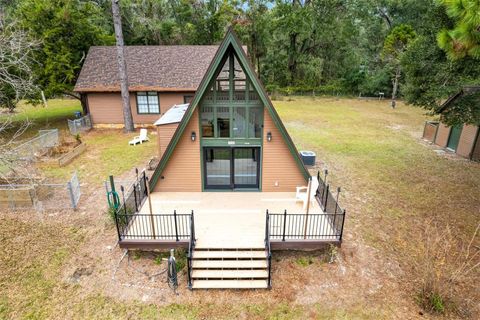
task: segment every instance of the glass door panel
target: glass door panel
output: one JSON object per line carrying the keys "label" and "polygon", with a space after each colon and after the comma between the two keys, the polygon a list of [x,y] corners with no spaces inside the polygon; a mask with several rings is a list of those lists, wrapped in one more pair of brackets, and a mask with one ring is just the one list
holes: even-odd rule
{"label": "glass door panel", "polygon": [[258,188],[259,182],[258,176],[259,172],[259,148],[233,148],[234,170],[234,175],[233,179],[235,188]]}
{"label": "glass door panel", "polygon": [[213,189],[228,189],[232,187],[231,180],[231,148],[204,148],[205,174],[205,187]]}

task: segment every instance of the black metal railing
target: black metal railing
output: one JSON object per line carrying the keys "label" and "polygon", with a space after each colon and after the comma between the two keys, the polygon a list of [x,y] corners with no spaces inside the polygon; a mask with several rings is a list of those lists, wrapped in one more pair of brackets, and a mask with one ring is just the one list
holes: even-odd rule
{"label": "black metal railing", "polygon": [[301,214],[289,214],[285,209],[284,213],[267,213],[268,218],[269,233],[270,239],[285,241],[292,240],[314,240],[337,241],[341,241],[342,237],[345,214],[343,213]]}
{"label": "black metal railing", "polygon": [[187,261],[187,266],[188,288],[192,290],[192,261],[195,247],[196,243],[195,232],[194,218],[194,214],[193,209],[190,218],[190,235],[188,252]]}
{"label": "black metal railing", "polygon": [[119,213],[130,214],[134,213],[139,212],[148,195],[147,185],[148,181],[145,171],[142,171],[140,175],[138,175],[138,171],[136,168],[137,178],[131,185],[126,188],[123,185],[120,187],[121,191],[120,205],[115,212]]}
{"label": "black metal railing", "polygon": [[271,238],[270,231],[270,216],[268,210],[266,212],[266,217],[265,238],[265,246],[267,262],[268,276],[268,280],[267,285],[268,283],[268,287],[270,290],[272,286],[271,273],[271,258],[272,256],[271,251],[270,236]]}
{"label": "black metal railing", "polygon": [[132,239],[139,240],[171,240],[176,241],[185,240],[190,238],[191,225],[191,214],[177,214],[175,209],[174,214],[151,214],[129,213],[124,213],[118,212],[116,215],[116,222],[119,234],[119,239],[120,241]]}
{"label": "black metal railing", "polygon": [[115,211],[114,215],[119,241],[128,240],[170,240],[177,241],[190,239],[192,227],[191,223],[193,220],[192,214],[177,214],[176,210],[171,214],[149,213],[139,213],[141,209],[148,197],[148,180],[144,170],[139,176],[137,171],[137,179],[126,189],[121,185],[120,205]]}

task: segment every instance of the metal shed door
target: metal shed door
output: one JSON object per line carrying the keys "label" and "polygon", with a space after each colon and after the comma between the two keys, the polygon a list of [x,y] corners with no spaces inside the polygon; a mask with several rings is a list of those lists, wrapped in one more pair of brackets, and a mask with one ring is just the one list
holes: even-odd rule
{"label": "metal shed door", "polygon": [[462,126],[458,125],[452,127],[450,133],[447,145],[447,148],[452,150],[455,151],[457,149],[462,130]]}

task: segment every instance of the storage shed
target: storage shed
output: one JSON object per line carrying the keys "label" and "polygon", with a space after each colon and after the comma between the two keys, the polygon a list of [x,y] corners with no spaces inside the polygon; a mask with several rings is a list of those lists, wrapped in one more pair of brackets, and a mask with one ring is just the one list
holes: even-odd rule
{"label": "storage shed", "polygon": [[[460,156],[473,160],[480,161],[480,129],[478,125],[468,124],[449,126],[441,122],[435,121],[426,121],[424,129],[423,138],[449,151],[454,152]],[[480,86],[468,86],[449,98],[439,109],[438,113],[442,114],[443,113],[451,112],[457,102],[467,97],[470,98],[473,96],[475,97],[480,95]],[[480,103],[480,98],[478,99],[468,99],[472,103]]]}

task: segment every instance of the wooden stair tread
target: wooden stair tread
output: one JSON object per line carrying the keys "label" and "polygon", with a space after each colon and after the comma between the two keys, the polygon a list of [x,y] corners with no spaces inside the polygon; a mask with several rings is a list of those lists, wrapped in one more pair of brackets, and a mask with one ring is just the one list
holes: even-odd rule
{"label": "wooden stair tread", "polygon": [[268,278],[268,270],[193,270],[192,274],[192,278],[232,278]]}
{"label": "wooden stair tread", "polygon": [[236,269],[265,268],[268,266],[266,260],[192,260],[192,269],[204,269],[208,268],[213,269],[232,268]]}
{"label": "wooden stair tread", "polygon": [[196,250],[193,255],[193,259],[198,259],[221,258],[241,258],[239,259],[248,258],[252,258],[265,259],[266,257],[265,249],[260,251],[254,250],[256,251],[242,250],[234,250],[230,251],[220,250],[210,251]]}
{"label": "wooden stair tread", "polygon": [[192,286],[193,289],[264,289],[268,288],[267,280],[194,280]]}
{"label": "wooden stair tread", "polygon": [[231,250],[242,249],[251,250],[249,249],[256,250],[265,250],[265,246],[263,244],[263,240],[259,242],[260,241],[247,241],[243,243],[236,243],[230,244],[223,241],[218,241],[217,243],[207,242],[202,241],[202,239],[197,239],[196,247],[195,245],[196,250],[209,249],[220,249]]}

